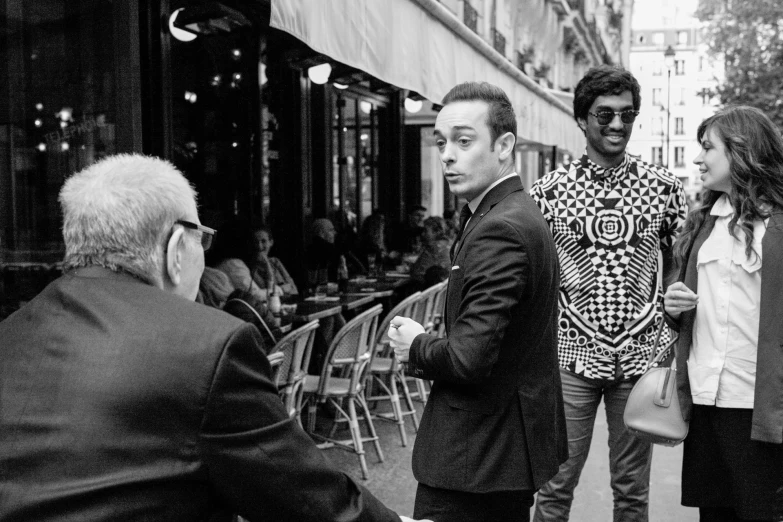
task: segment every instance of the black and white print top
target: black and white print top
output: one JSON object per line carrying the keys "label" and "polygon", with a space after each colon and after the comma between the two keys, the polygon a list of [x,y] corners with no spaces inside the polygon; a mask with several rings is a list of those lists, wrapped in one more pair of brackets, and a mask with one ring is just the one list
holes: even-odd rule
{"label": "black and white print top", "polygon": [[[625,378],[643,374],[655,337],[656,327],[662,319],[663,290],[659,267],[661,250],[670,250],[678,228],[688,211],[682,185],[678,178],[662,167],[644,162],[627,154],[619,166],[607,169],[595,164],[586,155],[536,181],[530,192],[550,226],[557,248],[560,262],[559,327],[558,345],[560,366],[584,378],[610,380],[616,378],[616,364],[620,367]],[[671,338],[668,328],[664,328],[661,346]]]}

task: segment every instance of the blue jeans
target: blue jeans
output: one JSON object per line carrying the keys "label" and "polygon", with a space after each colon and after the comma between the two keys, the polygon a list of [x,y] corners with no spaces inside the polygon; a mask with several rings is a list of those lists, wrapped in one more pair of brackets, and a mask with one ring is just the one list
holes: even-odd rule
{"label": "blue jeans", "polygon": [[597,410],[602,398],[605,402],[609,437],[610,476],[614,499],[614,522],[648,522],[649,483],[652,453],[652,445],[641,441],[626,431],[623,421],[623,414],[626,402],[634,383],[625,381],[584,380],[565,370],[560,369],[569,444],[569,459],[560,466],[558,474],[539,490],[533,522],[568,521],[574,492],[589,452]]}

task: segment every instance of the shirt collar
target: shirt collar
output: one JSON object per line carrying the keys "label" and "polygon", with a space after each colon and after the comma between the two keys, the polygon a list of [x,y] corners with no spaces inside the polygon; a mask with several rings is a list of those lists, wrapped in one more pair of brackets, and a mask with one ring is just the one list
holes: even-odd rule
{"label": "shirt collar", "polygon": [[730,216],[734,213],[734,209],[729,199],[728,195],[724,193],[714,204],[710,211],[710,215],[714,216],[723,217]]}
{"label": "shirt collar", "polygon": [[589,175],[590,179],[597,181],[615,182],[621,179],[628,170],[631,163],[630,158],[627,152],[624,155],[623,160],[618,166],[609,168],[603,167],[592,161],[586,151],[580,161],[582,169]]}
{"label": "shirt collar", "polygon": [[472,212],[470,213],[475,213],[479,205],[487,193],[496,186],[502,182],[512,177],[517,175],[515,171],[497,180],[484,190],[480,195],[468,202],[468,206]]}

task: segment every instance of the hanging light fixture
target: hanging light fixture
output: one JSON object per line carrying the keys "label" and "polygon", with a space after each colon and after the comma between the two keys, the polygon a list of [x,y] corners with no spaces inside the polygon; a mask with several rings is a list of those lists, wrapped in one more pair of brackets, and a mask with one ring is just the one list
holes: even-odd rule
{"label": "hanging light fixture", "polygon": [[363,113],[368,114],[370,114],[372,110],[373,106],[372,105],[369,101],[363,100],[361,101],[360,102],[360,109]]}
{"label": "hanging light fixture", "polygon": [[348,88],[348,85],[343,84],[335,82],[333,82],[333,86],[338,89],[343,90]]}
{"label": "hanging light fixture", "polygon": [[308,68],[308,76],[310,80],[314,83],[321,85],[327,83],[332,70],[331,66],[328,62]]}
{"label": "hanging light fixture", "polygon": [[189,42],[195,39],[197,35],[193,33],[179,28],[174,25],[175,21],[180,12],[183,11],[183,7],[174,11],[171,15],[169,19],[169,30],[173,37],[180,41],[185,42]]}
{"label": "hanging light fixture", "polygon": [[404,102],[404,106],[407,111],[411,113],[416,113],[420,111],[424,103],[420,100],[415,100],[410,98],[406,98]]}

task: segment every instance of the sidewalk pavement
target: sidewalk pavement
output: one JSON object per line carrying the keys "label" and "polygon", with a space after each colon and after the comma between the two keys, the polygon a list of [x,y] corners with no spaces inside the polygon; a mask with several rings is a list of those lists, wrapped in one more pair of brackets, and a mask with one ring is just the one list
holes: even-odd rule
{"label": "sidewalk pavement", "polygon": [[[379,463],[371,443],[365,447],[369,471],[369,480],[362,481],[357,455],[337,448],[323,450],[328,459],[367,488],[388,506],[402,515],[412,516],[416,488],[417,484],[411,472],[411,458],[415,435],[412,422],[409,417],[406,421],[408,437],[408,447],[402,448],[396,424],[377,420],[373,422],[379,435],[385,459],[383,463]],[[576,491],[569,522],[612,522],[612,494],[609,482],[608,451],[608,433],[603,407],[599,408],[589,456]],[[682,445],[673,448],[654,446],[651,480],[650,522],[695,522],[699,519],[697,509],[681,507],[680,502],[680,478]],[[423,404],[416,402],[417,408],[421,416]],[[385,405],[380,405],[381,411],[386,411]]]}

